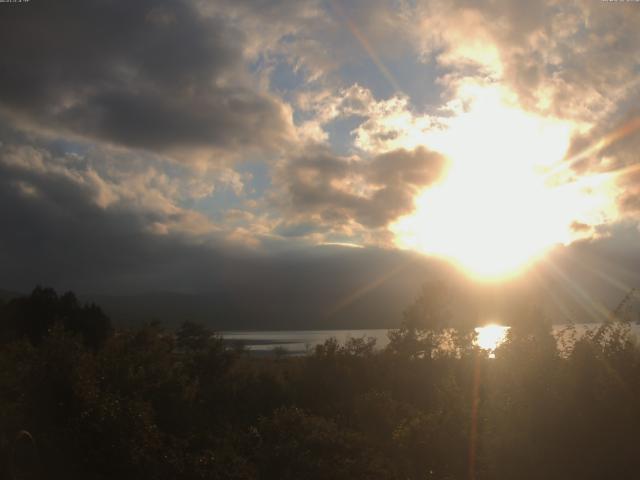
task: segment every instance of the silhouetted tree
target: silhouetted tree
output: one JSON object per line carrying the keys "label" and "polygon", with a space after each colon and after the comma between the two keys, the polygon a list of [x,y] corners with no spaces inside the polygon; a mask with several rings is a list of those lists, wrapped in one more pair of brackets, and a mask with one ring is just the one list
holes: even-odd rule
{"label": "silhouetted tree", "polygon": [[68,332],[80,335],[88,346],[94,349],[101,347],[111,333],[112,329],[110,320],[96,304],[81,305],[74,293],[68,292],[59,297],[54,289],[37,286],[29,296],[14,298],[3,307],[2,324],[3,335],[5,342],[14,338],[27,338],[33,345],[39,345],[50,332],[54,325],[59,324]]}

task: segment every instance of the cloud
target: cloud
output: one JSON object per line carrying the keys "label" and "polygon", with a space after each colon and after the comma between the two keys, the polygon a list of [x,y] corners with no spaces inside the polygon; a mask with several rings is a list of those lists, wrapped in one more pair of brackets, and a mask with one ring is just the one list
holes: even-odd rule
{"label": "cloud", "polygon": [[[6,226],[0,237],[4,258],[18,278],[39,278],[38,265],[43,265],[44,278],[93,276],[86,262],[115,276],[126,270],[130,286],[138,274],[148,281],[154,271],[174,272],[184,257],[184,272],[212,267],[207,258],[220,258],[236,247],[278,251],[326,242],[374,245],[393,243],[387,225],[414,209],[414,197],[441,177],[446,161],[427,140],[434,130],[444,131],[472,103],[465,90],[469,85],[496,86],[513,97],[513,106],[570,123],[575,127],[570,174],[574,177],[616,171],[620,220],[640,217],[640,178],[635,170],[639,145],[637,132],[630,132],[594,150],[589,148],[623,128],[636,115],[624,106],[638,103],[640,10],[623,2],[408,1],[238,0],[141,0],[127,4],[97,0],[72,0],[65,2],[34,2],[4,11],[0,19],[0,42],[7,47],[0,58],[0,148],[1,218]],[[400,90],[409,83],[432,93],[433,105],[417,105],[415,92]],[[579,221],[573,225],[574,233],[597,235],[604,223]],[[15,259],[30,259],[24,273]]]}
{"label": "cloud", "polygon": [[283,207],[294,216],[302,216],[329,226],[356,224],[371,229],[382,228],[397,217],[412,211],[414,198],[418,191],[436,181],[442,173],[445,163],[443,156],[422,147],[409,151],[400,149],[379,155],[369,160],[353,157],[339,157],[322,147],[314,147],[283,165],[277,175],[277,181],[287,199]]}
{"label": "cloud", "polygon": [[637,26],[640,19],[640,11],[632,4],[621,2],[517,2],[508,0],[471,2],[466,0],[452,2],[426,1],[417,3],[416,18],[424,34],[419,40],[424,58],[436,56],[441,64],[448,66],[451,70],[449,79],[454,79],[469,75],[481,78],[490,78],[512,89],[517,94],[524,108],[576,121],[591,122],[609,115],[636,90],[639,84],[637,69],[640,64],[640,55],[635,47],[640,38]]}
{"label": "cloud", "polygon": [[288,108],[277,98],[255,87],[244,63],[243,33],[217,17],[203,17],[191,2],[185,0],[139,1],[129,4],[91,0],[73,0],[59,4],[37,2],[22,8],[7,8],[0,19],[0,43],[10,46],[0,59],[0,105],[16,123],[64,134],[74,134],[114,144],[157,152],[196,149],[235,149],[245,146],[274,148],[289,140],[292,134],[291,114]]}
{"label": "cloud", "polygon": [[0,146],[0,165],[8,192],[17,193],[10,186],[18,186],[17,194],[22,192],[22,201],[28,196],[31,203],[35,201],[43,210],[67,212],[68,216],[94,209],[107,213],[132,215],[138,218],[137,228],[143,230],[163,224],[167,228],[174,227],[177,233],[194,237],[217,230],[203,215],[194,222],[193,217],[197,212],[190,212],[179,205],[181,194],[178,179],[170,179],[163,173],[149,166],[136,171],[132,169],[120,178],[109,178],[104,172],[105,165],[100,166],[101,173],[92,165],[92,156],[64,155],[58,156],[42,146],[8,144]]}
{"label": "cloud", "polygon": [[370,58],[371,51],[381,58],[390,58],[414,50],[411,36],[405,34],[406,26],[411,25],[414,10],[409,2],[401,1],[392,4],[387,0],[326,1],[322,0],[221,0],[216,2],[196,1],[200,10],[210,16],[221,16],[244,32],[247,38],[246,52],[250,57],[260,59],[266,69],[272,68],[276,62],[284,62],[306,77],[307,81],[344,87],[340,72],[341,68]]}
{"label": "cloud", "polygon": [[[319,327],[328,323],[327,310],[347,295],[406,260],[407,254],[369,249],[365,253],[336,248],[286,250],[282,255],[270,255],[237,247],[255,238],[255,233],[232,225],[251,222],[251,228],[257,228],[261,220],[242,210],[228,210],[225,231],[211,232],[209,220],[179,205],[180,189],[177,181],[145,167],[116,181],[106,173],[109,160],[116,165],[120,159],[101,158],[98,170],[91,165],[100,152],[85,155],[59,155],[43,144],[25,144],[14,142],[0,146],[0,286],[26,292],[39,282],[62,290],[72,289],[81,294],[109,293],[128,295],[119,301],[109,296],[87,296],[100,302],[117,320],[128,319],[143,321],[156,316],[168,322],[177,322],[186,311],[204,322],[216,317],[227,329],[246,324],[255,328],[309,326],[310,320]],[[341,316],[332,317],[330,326],[359,325],[358,320],[384,325],[394,322],[414,292],[407,286],[418,285],[422,276],[421,268],[415,267],[410,281],[405,270],[402,287],[384,285],[377,292],[375,307],[368,297],[356,313],[350,308]],[[181,299],[170,296],[170,314],[157,307],[167,296],[135,298],[130,296],[154,291],[207,292],[202,298],[190,297],[175,305]],[[205,297],[207,309],[192,308],[195,301],[200,306]],[[328,275],[335,280],[327,286]],[[375,169],[380,176],[384,170]]]}
{"label": "cloud", "polygon": [[110,177],[106,172],[107,159],[100,158],[100,167],[95,168],[92,164],[97,154],[84,156],[58,155],[41,145],[13,144],[0,145],[0,261],[3,266],[0,276],[0,284],[20,289],[32,288],[36,282],[85,291],[170,288],[180,283],[186,288],[203,288],[204,279],[215,264],[221,265],[222,259],[249,255],[242,248],[229,242],[227,237],[233,232],[221,228],[200,212],[180,206],[181,181],[176,178],[170,179],[163,173],[148,166],[119,178]]}
{"label": "cloud", "polygon": [[[373,155],[399,149],[414,149],[425,144],[426,133],[442,125],[437,115],[418,114],[412,107],[409,97],[399,92],[386,99],[377,100],[371,90],[356,83],[333,91],[329,89],[309,90],[299,92],[296,96],[296,106],[303,112],[312,117],[304,124],[321,130],[327,128],[333,121],[349,119],[355,120],[355,126],[348,132],[354,148],[362,152]],[[329,135],[322,139],[327,144],[332,141]]]}

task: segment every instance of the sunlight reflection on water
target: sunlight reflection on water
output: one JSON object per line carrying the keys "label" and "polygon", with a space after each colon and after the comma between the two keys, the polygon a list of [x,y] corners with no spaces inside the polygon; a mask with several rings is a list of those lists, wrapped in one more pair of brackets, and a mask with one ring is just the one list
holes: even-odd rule
{"label": "sunlight reflection on water", "polygon": [[493,351],[502,343],[505,341],[509,328],[510,327],[494,324],[490,324],[486,326],[474,328],[477,335],[474,344],[485,350]]}

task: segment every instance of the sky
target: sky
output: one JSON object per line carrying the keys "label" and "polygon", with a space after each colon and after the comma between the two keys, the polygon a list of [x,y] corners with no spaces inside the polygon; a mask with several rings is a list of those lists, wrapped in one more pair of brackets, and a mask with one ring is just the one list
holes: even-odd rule
{"label": "sky", "polygon": [[[640,143],[640,3],[594,1],[244,0],[173,0],[32,2],[0,4],[0,223],[0,287],[24,291],[38,282],[85,292],[212,291],[237,280],[238,285],[295,271],[297,280],[308,270],[314,286],[331,283],[366,255],[377,279],[407,261],[444,261],[476,282],[512,282],[541,265],[558,278],[569,278],[567,291],[575,297],[595,295],[589,281],[619,294],[639,285]],[[372,281],[368,270],[353,284]],[[589,275],[570,266],[577,262]]]}

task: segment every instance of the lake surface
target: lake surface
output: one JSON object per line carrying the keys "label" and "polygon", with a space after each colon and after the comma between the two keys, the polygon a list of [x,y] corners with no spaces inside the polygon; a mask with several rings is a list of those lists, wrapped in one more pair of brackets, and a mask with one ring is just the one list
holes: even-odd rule
{"label": "lake surface", "polygon": [[[350,338],[367,338],[372,337],[376,339],[376,349],[384,349],[389,343],[388,335],[389,329],[352,329],[350,330],[293,330],[271,331],[227,331],[221,332],[223,339],[231,344],[240,343],[247,349],[256,353],[271,353],[276,347],[286,350],[288,354],[299,355],[312,351],[318,345],[333,337],[342,345]],[[597,328],[598,324],[575,324],[576,331],[579,335],[584,333],[588,330]],[[556,336],[568,326],[564,325],[555,325],[551,328]],[[640,339],[640,325],[633,323],[630,330]],[[483,326],[475,330],[482,336]],[[490,348],[491,341],[486,346],[481,344],[482,348]],[[501,339],[498,335],[494,343],[499,343]],[[504,327],[503,334],[509,329]]]}
{"label": "lake surface", "polygon": [[333,337],[342,345],[350,338],[367,338],[372,337],[376,339],[376,347],[382,349],[389,343],[388,334],[389,329],[370,329],[368,330],[297,330],[275,331],[233,331],[221,332],[223,339],[232,343],[242,343],[248,350],[258,352],[270,352],[277,348],[284,348],[289,354],[302,354],[312,350],[318,345]]}

